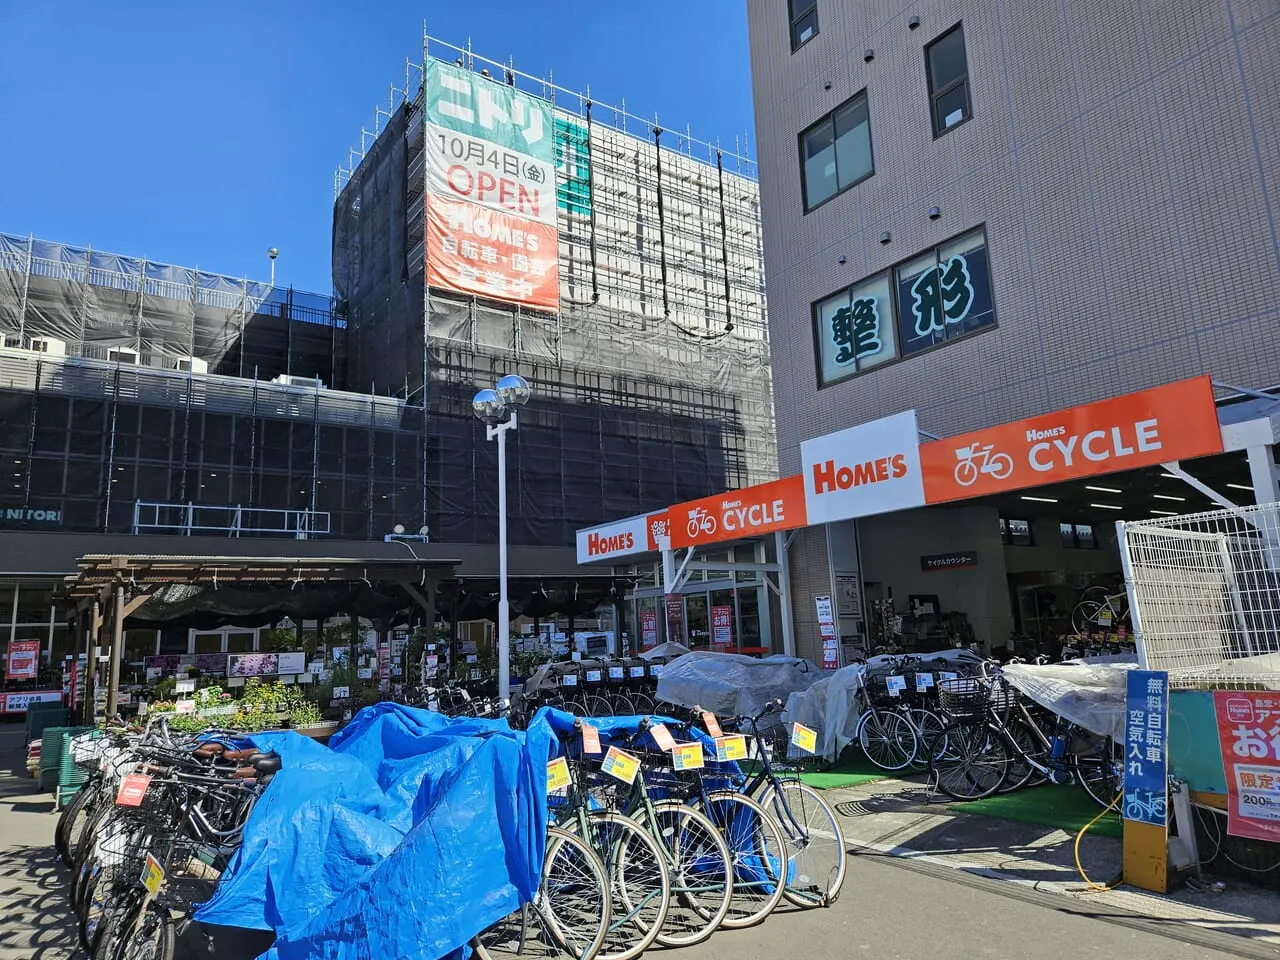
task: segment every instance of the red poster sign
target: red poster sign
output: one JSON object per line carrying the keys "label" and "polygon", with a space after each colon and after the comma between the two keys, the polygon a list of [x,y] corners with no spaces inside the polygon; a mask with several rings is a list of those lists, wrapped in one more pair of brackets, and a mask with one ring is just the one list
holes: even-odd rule
{"label": "red poster sign", "polygon": [[426,203],[426,268],[428,285],[483,297],[552,310],[559,308],[558,259],[558,235],[556,227],[439,194],[429,194]]}
{"label": "red poster sign", "polygon": [[732,647],[732,625],[733,607],[728,605],[718,605],[711,608],[711,640],[713,649],[725,651]]}
{"label": "red poster sign", "polygon": [[7,676],[10,680],[25,680],[34,679],[38,672],[41,642],[37,640],[22,640],[10,642],[8,651]]}
{"label": "red poster sign", "polygon": [[1213,694],[1228,791],[1228,835],[1280,843],[1280,692],[1217,692]]}
{"label": "red poster sign", "polygon": [[801,474],[672,506],[668,511],[672,548],[681,548],[754,536],[764,533],[803,527],[807,522],[804,485]]}
{"label": "red poster sign", "polygon": [[641,611],[641,635],[642,649],[650,649],[657,646],[658,639],[657,620],[656,611]]}
{"label": "red poster sign", "polygon": [[129,774],[122,781],[115,801],[116,805],[136,807],[140,805],[149,787],[151,776],[143,774]]}
{"label": "red poster sign", "polygon": [[686,644],[683,594],[665,594],[667,629],[667,641]]}
{"label": "red poster sign", "polygon": [[1224,448],[1210,378],[1203,376],[921,445],[920,450],[927,504],[935,504],[1117,472],[1218,453]]}

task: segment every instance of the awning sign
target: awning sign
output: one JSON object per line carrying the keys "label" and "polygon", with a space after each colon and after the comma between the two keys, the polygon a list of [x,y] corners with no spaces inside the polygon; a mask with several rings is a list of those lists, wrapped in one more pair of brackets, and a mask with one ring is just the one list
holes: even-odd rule
{"label": "awning sign", "polygon": [[1204,376],[928,443],[920,447],[926,497],[930,505],[1145,467],[1219,453],[1224,448],[1210,378]]}
{"label": "awning sign", "polygon": [[807,524],[804,485],[800,475],[790,477],[673,506],[669,509],[671,546],[677,548],[688,547],[755,536],[765,533],[802,527]]}
{"label": "awning sign", "polygon": [[924,506],[925,502],[915,410],[911,410],[803,442],[801,452],[807,523],[814,525]]}

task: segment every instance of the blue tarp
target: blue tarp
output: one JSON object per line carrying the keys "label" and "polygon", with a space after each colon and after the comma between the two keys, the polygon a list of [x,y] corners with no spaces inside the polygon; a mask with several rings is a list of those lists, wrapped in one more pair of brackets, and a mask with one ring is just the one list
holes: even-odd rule
{"label": "blue tarp", "polygon": [[255,735],[255,746],[281,754],[282,767],[260,799],[246,827],[243,842],[210,901],[197,910],[198,921],[276,931],[277,942],[268,956],[274,960],[408,958],[438,960],[462,948],[472,937],[533,898],[541,871],[546,835],[546,764],[553,751],[551,726],[540,722],[528,733],[512,731],[504,721],[456,719],[391,703],[365,709],[326,748],[294,733]]}

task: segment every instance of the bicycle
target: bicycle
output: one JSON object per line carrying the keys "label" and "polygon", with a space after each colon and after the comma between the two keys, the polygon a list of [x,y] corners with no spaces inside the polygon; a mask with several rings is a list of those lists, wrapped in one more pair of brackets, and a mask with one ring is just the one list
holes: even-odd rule
{"label": "bicycle", "polygon": [[[877,681],[884,684],[884,694],[872,697],[865,669],[858,677],[855,689],[855,700],[861,707],[854,734],[867,758],[876,766],[891,773],[911,766],[926,744],[935,752],[945,752],[946,741],[942,734],[946,723],[932,710],[914,705],[901,695],[907,690],[905,675],[877,675]],[[919,662],[912,658],[901,658],[890,662],[899,667]],[[893,706],[886,708],[883,703],[894,700]]]}
{"label": "bicycle", "polygon": [[835,811],[819,792],[799,780],[799,772],[817,761],[811,749],[797,745],[795,725],[788,726],[782,722],[761,729],[761,721],[781,714],[784,704],[776,699],[756,715],[736,718],[730,725],[743,733],[749,742],[751,770],[737,778],[737,788],[770,812],[785,834],[790,865],[784,895],[791,904],[800,908],[828,907],[836,902],[845,881],[847,862],[846,844]]}
{"label": "bicycle", "polygon": [[994,446],[990,444],[982,445],[979,441],[969,446],[956,450],[955,454],[958,462],[954,470],[954,478],[959,485],[967,487],[976,483],[980,476],[985,474],[1002,481],[1013,473],[1014,465],[1012,458],[1007,453],[993,453]]}
{"label": "bicycle", "polygon": [[687,533],[690,538],[696,537],[700,535],[711,536],[716,532],[717,522],[713,515],[706,508],[698,507],[689,511],[689,518],[687,526]]}
{"label": "bicycle", "polygon": [[1072,628],[1078,636],[1093,632],[1090,627],[1096,627],[1108,633],[1113,627],[1128,622],[1129,616],[1128,595],[1126,591],[1112,594],[1104,594],[1101,600],[1083,599],[1073,608],[1071,616]]}

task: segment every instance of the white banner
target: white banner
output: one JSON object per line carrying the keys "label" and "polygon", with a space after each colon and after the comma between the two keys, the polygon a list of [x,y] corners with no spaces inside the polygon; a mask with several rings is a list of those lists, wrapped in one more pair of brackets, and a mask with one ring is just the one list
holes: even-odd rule
{"label": "white banner", "polygon": [[552,164],[483,139],[428,123],[425,127],[426,190],[430,193],[470,202],[492,210],[553,227],[557,227],[557,204],[555,170]]}
{"label": "white banner", "polygon": [[911,410],[805,441],[800,445],[808,524],[812,525],[924,506],[925,501],[920,459],[916,412]]}
{"label": "white banner", "polygon": [[647,521],[649,515],[640,515],[591,528],[580,529],[576,532],[577,546],[577,560],[579,564],[617,558],[649,550]]}

